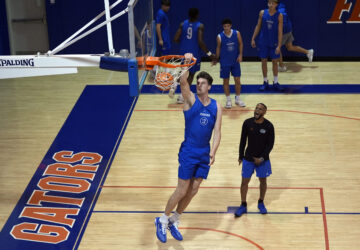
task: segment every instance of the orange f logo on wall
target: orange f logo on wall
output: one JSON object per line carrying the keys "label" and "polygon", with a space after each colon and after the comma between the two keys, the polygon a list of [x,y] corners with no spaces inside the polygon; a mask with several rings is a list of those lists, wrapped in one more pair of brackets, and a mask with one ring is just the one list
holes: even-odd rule
{"label": "orange f logo on wall", "polygon": [[[331,18],[326,22],[329,24],[339,24],[343,23],[341,19],[344,12],[348,12],[350,14],[350,18],[346,19],[346,23],[360,23],[360,0],[353,0],[353,2],[349,2],[349,0],[337,0],[337,2]],[[353,5],[354,2],[354,7]]]}
{"label": "orange f logo on wall", "polygon": [[[102,158],[101,154],[88,152],[73,153],[72,151],[61,151],[54,154],[52,158],[56,163],[47,165],[42,176],[38,181],[37,185],[38,189],[33,190],[31,195],[20,214],[19,218],[34,220],[39,223],[30,222],[25,221],[13,226],[10,233],[13,238],[19,240],[57,244],[67,240],[70,234],[68,228],[72,228],[83,205],[86,194],[90,188],[95,176]],[[50,191],[59,192],[63,195],[46,195]],[[70,197],[75,195],[80,196],[76,198]],[[51,204],[46,206],[43,204]]]}

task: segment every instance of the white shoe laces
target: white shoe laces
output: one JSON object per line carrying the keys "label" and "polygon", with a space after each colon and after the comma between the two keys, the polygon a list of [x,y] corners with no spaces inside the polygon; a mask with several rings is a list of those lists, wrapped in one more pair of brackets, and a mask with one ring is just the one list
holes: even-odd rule
{"label": "white shoe laces", "polygon": [[162,234],[166,234],[166,230],[168,226],[167,224],[164,224],[160,222],[161,226],[161,228]]}

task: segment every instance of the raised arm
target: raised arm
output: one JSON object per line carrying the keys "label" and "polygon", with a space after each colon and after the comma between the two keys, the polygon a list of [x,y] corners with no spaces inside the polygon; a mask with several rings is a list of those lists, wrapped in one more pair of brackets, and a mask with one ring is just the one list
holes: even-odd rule
{"label": "raised arm", "polygon": [[255,39],[259,33],[261,28],[262,23],[262,19],[264,11],[262,9],[259,14],[259,16],[258,21],[253,34],[251,42],[251,45],[254,49],[256,46]]}
{"label": "raised arm", "polygon": [[210,165],[212,165],[215,161],[215,155],[220,144],[221,138],[221,133],[222,115],[222,108],[218,102],[217,103],[217,116],[214,128],[213,141],[212,147],[210,153]]}
{"label": "raised arm", "polygon": [[[187,79],[188,79],[189,74],[188,69],[180,78],[180,87],[182,95],[184,99],[184,106],[183,108],[185,111],[191,108],[191,107],[195,102],[195,97],[193,93],[190,89],[190,86]],[[185,64],[191,63],[190,62],[193,57],[192,53],[187,53],[183,56],[185,56]]]}

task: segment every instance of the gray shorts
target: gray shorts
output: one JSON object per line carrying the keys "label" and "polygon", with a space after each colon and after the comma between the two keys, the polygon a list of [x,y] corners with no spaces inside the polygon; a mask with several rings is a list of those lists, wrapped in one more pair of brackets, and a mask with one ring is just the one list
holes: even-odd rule
{"label": "gray shorts", "polygon": [[286,44],[294,41],[294,38],[292,32],[287,32],[289,33],[283,34],[282,41],[282,45],[285,45]]}

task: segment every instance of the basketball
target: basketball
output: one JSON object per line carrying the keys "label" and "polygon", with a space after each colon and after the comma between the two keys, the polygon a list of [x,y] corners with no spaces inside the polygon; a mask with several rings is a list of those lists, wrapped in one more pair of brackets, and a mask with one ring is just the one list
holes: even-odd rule
{"label": "basketball", "polygon": [[164,91],[169,91],[174,81],[174,78],[172,74],[168,72],[158,72],[155,77],[155,85],[159,90]]}

